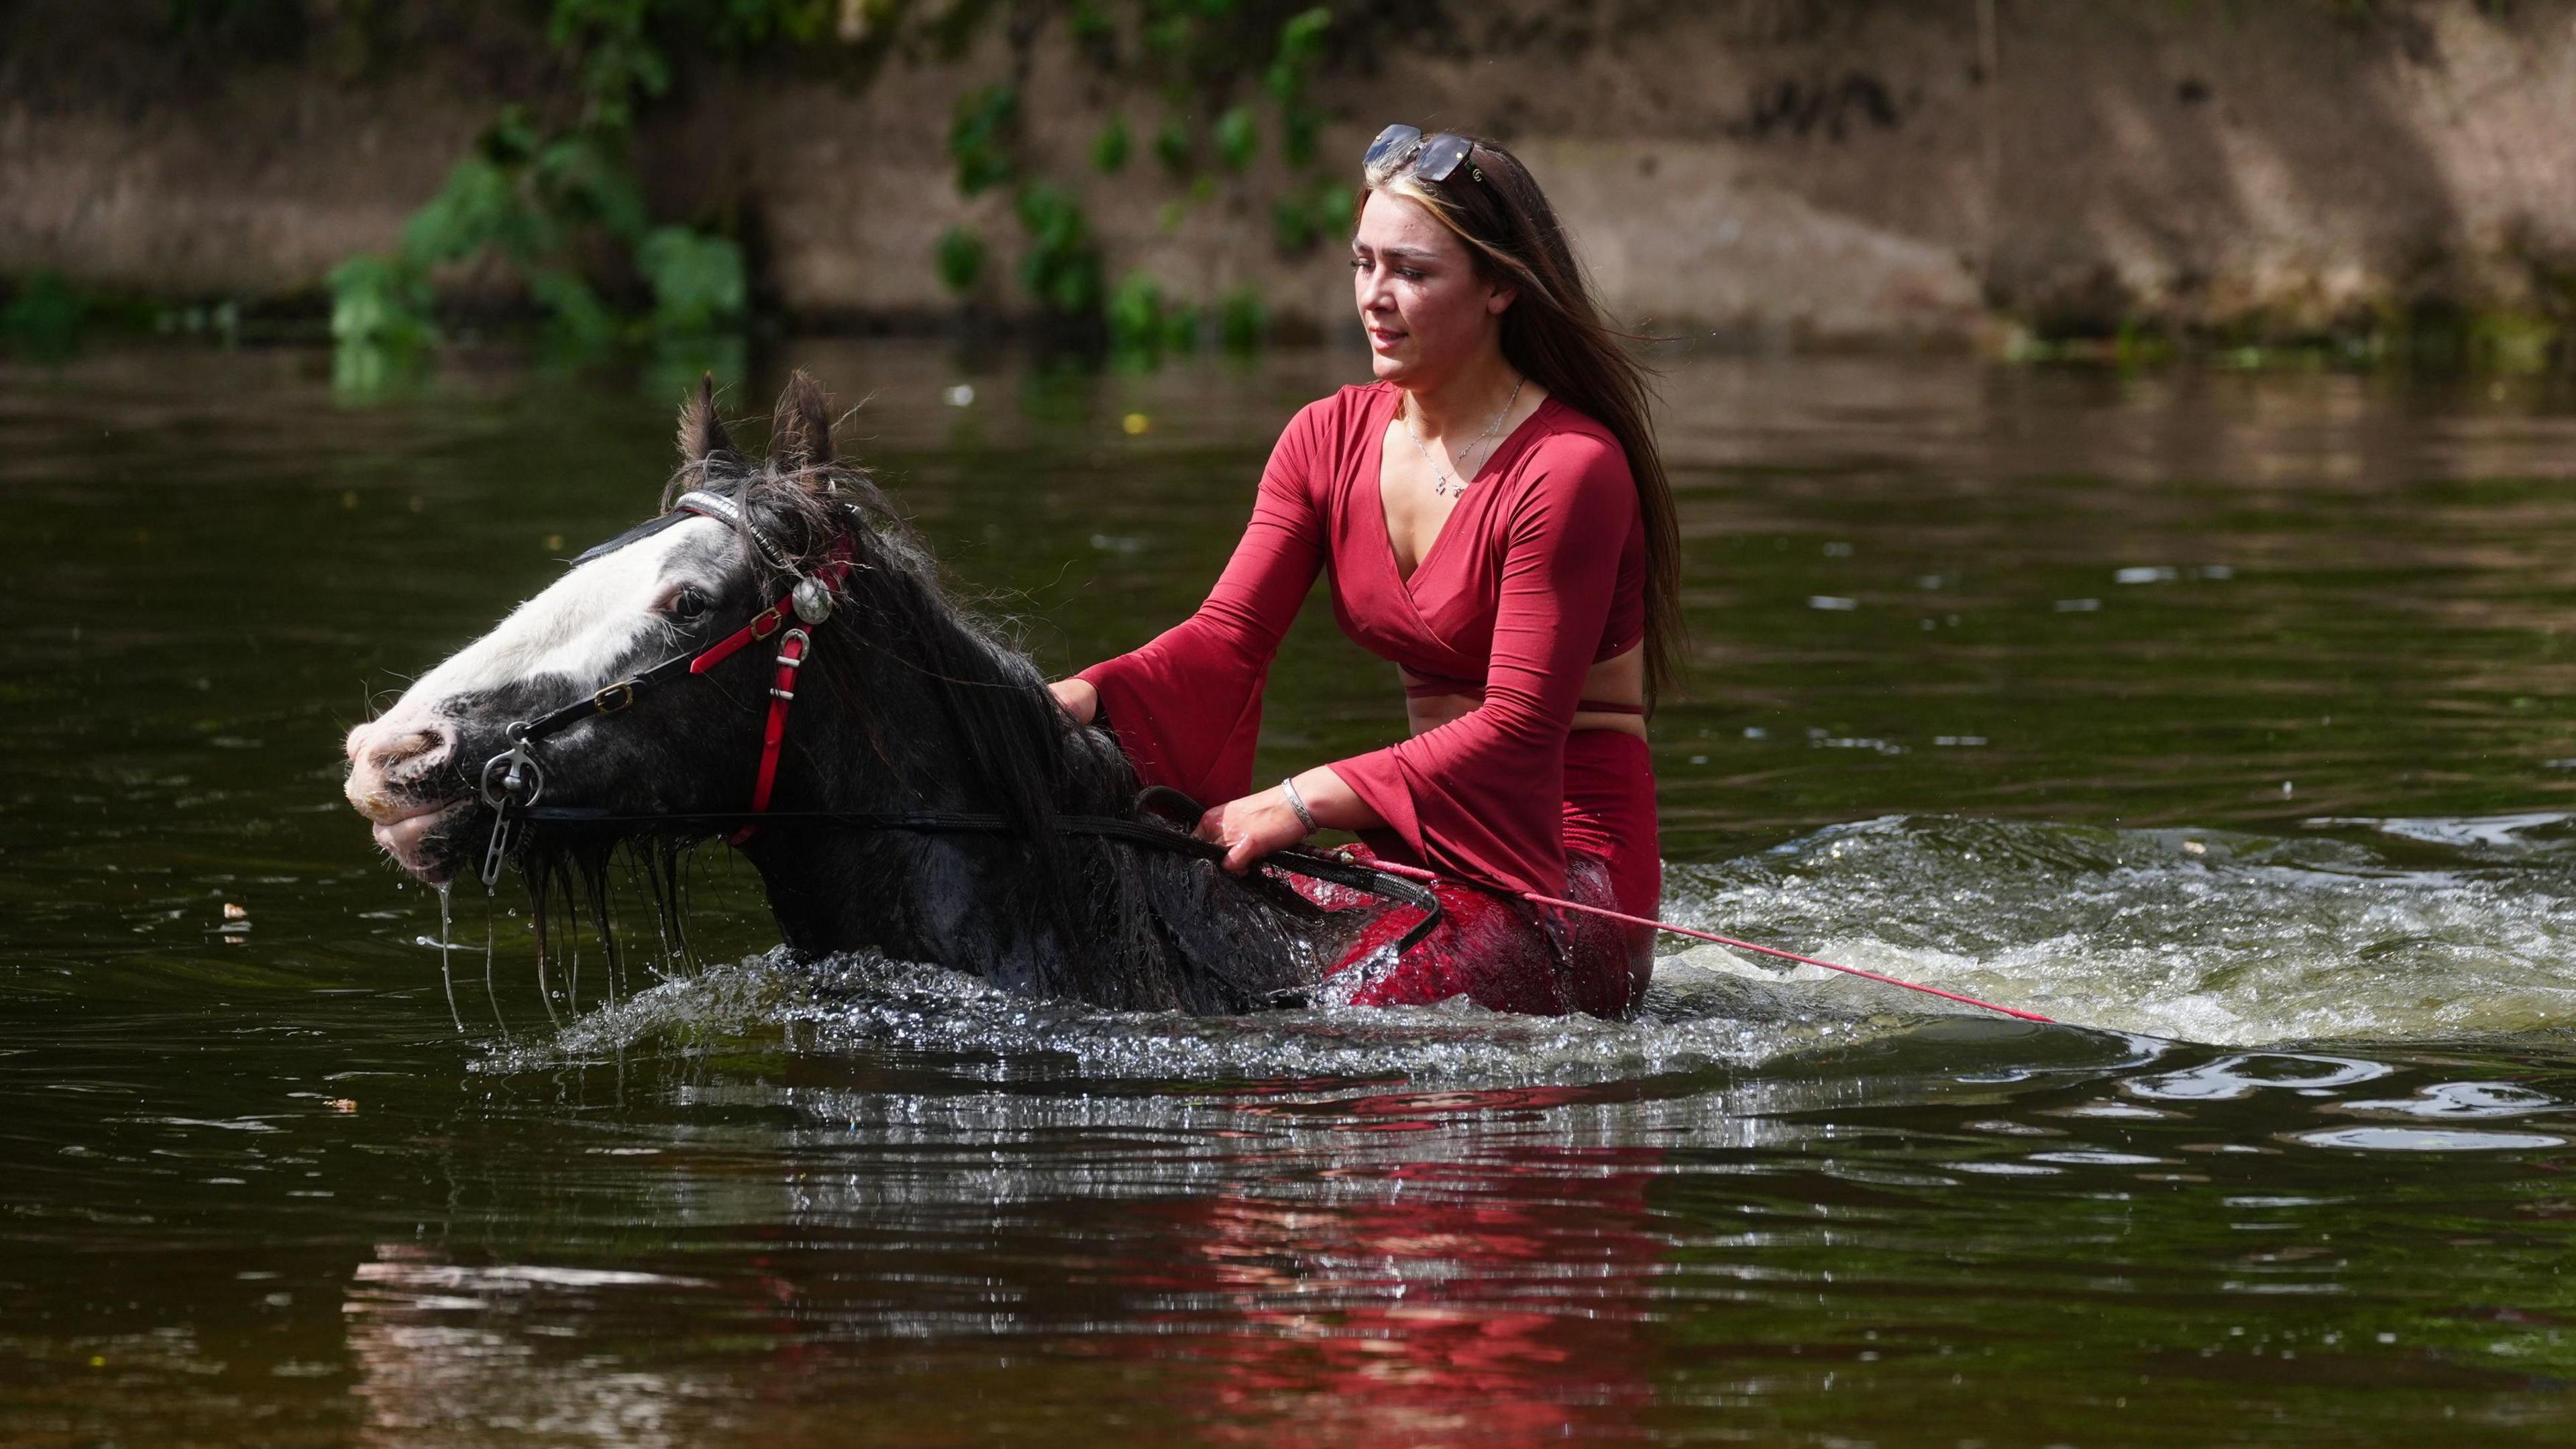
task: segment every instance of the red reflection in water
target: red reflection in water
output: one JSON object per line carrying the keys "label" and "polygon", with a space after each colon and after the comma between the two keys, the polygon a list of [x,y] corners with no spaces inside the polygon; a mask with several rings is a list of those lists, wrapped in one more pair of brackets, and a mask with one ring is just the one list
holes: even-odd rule
{"label": "red reflection in water", "polygon": [[1650,1376],[1658,1348],[1647,1332],[1649,1281],[1664,1270],[1667,1240],[1654,1231],[1644,1193],[1662,1154],[1652,1149],[1580,1149],[1495,1138],[1486,1152],[1475,1147],[1491,1113],[1551,1105],[1574,1094],[1533,1091],[1378,1097],[1337,1104],[1347,1128],[1372,1132],[1398,1125],[1460,1132],[1462,1158],[1336,1174],[1384,1182],[1382,1202],[1325,1208],[1230,1192],[1163,1206],[1158,1241],[1177,1249],[1168,1262],[1120,1275],[1169,1305],[1144,1317],[1156,1332],[1118,1335],[1107,1352],[1186,1360],[1213,1371],[1197,1388],[1211,1397],[1202,1430],[1211,1443],[1274,1443],[1284,1428],[1312,1442],[1411,1445],[1509,1444],[1616,1438],[1654,1398]]}

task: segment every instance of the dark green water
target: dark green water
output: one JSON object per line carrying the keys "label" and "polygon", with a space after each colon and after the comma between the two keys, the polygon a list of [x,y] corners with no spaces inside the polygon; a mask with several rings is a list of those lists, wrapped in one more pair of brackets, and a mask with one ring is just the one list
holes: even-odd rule
{"label": "dark green water", "polygon": [[[338,793],[340,731],[552,575],[556,556],[645,514],[667,463],[669,383],[585,384],[490,363],[360,407],[333,394],[327,355],[138,350],[0,378],[0,1442],[31,1445],[1111,1443],[2542,1444],[2576,1437],[2576,808],[2564,623],[2576,598],[2576,400],[2562,384],[2434,385],[2323,375],[2110,377],[1929,362],[1690,362],[1671,375],[1666,419],[1688,533],[1697,673],[1656,725],[1674,917],[2036,1008],[2084,1030],[1924,1013],[1925,1002],[1678,953],[1639,1023],[1531,1022],[1450,1010],[1193,1022],[1016,1003],[932,970],[864,959],[801,970],[773,960],[746,877],[705,852],[694,965],[654,954],[541,997],[513,899],[460,901],[451,1026],[433,901],[383,867]],[[954,568],[1056,668],[1134,644],[1191,607],[1230,546],[1268,440],[1293,407],[1360,369],[1329,353],[1107,378],[966,367],[935,348],[810,346],[790,355],[866,405],[843,438],[887,475]],[[1284,770],[1385,740],[1401,719],[1391,670],[1341,643],[1318,608],[1290,641],[1266,743]]]}

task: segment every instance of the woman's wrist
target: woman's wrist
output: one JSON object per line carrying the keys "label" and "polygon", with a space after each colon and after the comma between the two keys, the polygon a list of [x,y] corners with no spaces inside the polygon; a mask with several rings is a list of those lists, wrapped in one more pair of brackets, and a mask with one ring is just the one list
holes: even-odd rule
{"label": "woman's wrist", "polygon": [[1318,828],[1355,831],[1377,827],[1385,823],[1350,786],[1330,766],[1317,766],[1292,777],[1296,788]]}
{"label": "woman's wrist", "polygon": [[1305,801],[1293,776],[1282,780],[1279,787],[1285,803],[1300,823],[1306,835],[1310,836],[1321,828],[1316,818]]}

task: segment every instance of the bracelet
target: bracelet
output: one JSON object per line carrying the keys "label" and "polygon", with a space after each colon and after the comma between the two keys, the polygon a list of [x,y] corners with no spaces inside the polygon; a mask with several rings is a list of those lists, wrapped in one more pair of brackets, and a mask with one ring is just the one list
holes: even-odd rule
{"label": "bracelet", "polygon": [[1282,779],[1280,787],[1286,803],[1299,820],[1307,833],[1311,835],[1321,828],[1295,785],[1293,777]]}

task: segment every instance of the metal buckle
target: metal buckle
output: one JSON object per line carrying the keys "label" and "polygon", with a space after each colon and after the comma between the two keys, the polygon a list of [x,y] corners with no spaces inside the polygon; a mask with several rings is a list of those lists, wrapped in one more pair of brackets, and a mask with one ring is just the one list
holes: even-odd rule
{"label": "metal buckle", "polygon": [[620,711],[632,705],[636,696],[636,680],[628,679],[612,684],[601,689],[592,696],[592,704],[599,713],[608,714]]}
{"label": "metal buckle", "polygon": [[764,640],[777,631],[785,620],[778,607],[772,606],[753,618],[750,626],[752,639]]}

